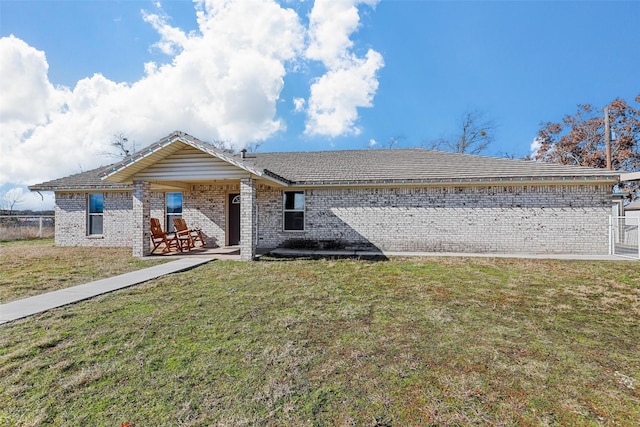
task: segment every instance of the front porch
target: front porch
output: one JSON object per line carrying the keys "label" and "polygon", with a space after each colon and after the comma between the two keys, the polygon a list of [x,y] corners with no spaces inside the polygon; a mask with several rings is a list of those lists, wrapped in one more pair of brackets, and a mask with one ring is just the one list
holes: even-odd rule
{"label": "front porch", "polygon": [[[185,220],[189,228],[200,228],[207,244],[202,248],[197,246],[187,251],[178,254],[192,256],[200,255],[205,256],[237,257],[243,260],[252,260],[256,255],[256,185],[254,180],[249,177],[238,180],[230,180],[207,183],[183,181],[172,185],[150,181],[134,181],[132,196],[133,225],[132,230],[133,255],[139,257],[152,255],[150,224],[152,218],[159,219],[165,232],[173,232],[173,219],[180,218]],[[165,256],[176,256],[177,254],[169,252]]]}
{"label": "front porch", "polygon": [[[201,228],[206,237],[208,249],[220,247],[238,246],[240,260],[252,260],[256,256],[257,238],[257,215],[256,200],[258,183],[286,187],[286,182],[245,164],[245,156],[235,156],[214,148],[180,132],[177,132],[116,165],[102,176],[103,181],[128,184],[132,186],[132,243],[134,256],[143,257],[151,254],[150,240],[150,218],[161,219],[164,231],[172,231],[171,217],[183,217],[190,228]],[[171,205],[165,195],[180,193],[180,200],[185,202],[177,209]]]}

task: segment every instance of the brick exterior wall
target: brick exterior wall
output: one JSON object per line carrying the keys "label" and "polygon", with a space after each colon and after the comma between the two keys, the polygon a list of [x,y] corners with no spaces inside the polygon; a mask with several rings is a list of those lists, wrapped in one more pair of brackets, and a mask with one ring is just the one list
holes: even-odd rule
{"label": "brick exterior wall", "polygon": [[608,254],[608,218],[611,202],[611,189],[608,185],[552,186],[535,186],[445,187],[441,188],[402,188],[308,189],[305,193],[305,232],[284,232],[282,224],[282,189],[264,189],[258,193],[259,230],[258,247],[263,248],[303,245],[301,239],[332,247],[373,247],[387,251],[470,252],[499,253],[555,253]]}
{"label": "brick exterior wall", "polygon": [[239,184],[226,184],[224,185],[195,185],[191,187],[191,191],[183,193],[183,216],[189,227],[194,228],[201,228],[205,236],[207,246],[212,247],[221,247],[226,246],[227,197],[229,193],[240,193],[240,188]]}
{"label": "brick exterior wall", "polygon": [[252,179],[242,179],[240,185],[240,194],[241,198],[240,213],[240,228],[241,232],[240,241],[240,251],[241,259],[245,261],[251,260],[255,257],[257,244],[256,235],[256,227],[257,223],[256,212],[256,208],[257,190],[255,181]]}
{"label": "brick exterior wall", "polygon": [[55,193],[55,213],[56,217],[55,234],[55,243],[60,246],[85,246],[108,247],[132,247],[133,239],[132,192],[104,192],[103,236],[87,236],[87,213],[88,197],[87,193],[74,192],[72,193]]}
{"label": "brick exterior wall", "polygon": [[[253,247],[272,248],[306,240],[313,244],[331,244],[340,247],[374,247],[388,251],[478,252],[497,253],[555,253],[608,254],[608,218],[611,207],[611,189],[609,185],[508,186],[420,188],[391,189],[387,188],[311,189],[305,191],[305,232],[283,232],[283,190],[259,184],[255,188],[256,208],[251,213],[257,217]],[[132,192],[104,192],[104,235],[100,237],[87,236],[87,194],[78,192],[56,194],[56,244],[63,246],[133,246],[134,226]],[[183,191],[183,216],[189,226],[203,228],[209,247],[226,246],[227,198],[229,193],[241,193],[238,182],[221,185],[192,185],[190,191]],[[150,196],[150,216],[159,218],[165,230],[165,192],[152,192]],[[248,225],[245,211],[242,228]]]}
{"label": "brick exterior wall", "polygon": [[[56,215],[55,241],[58,246],[66,246],[133,247],[134,219],[132,192],[104,192],[104,224],[102,236],[87,236],[87,193],[56,193]],[[183,191],[183,216],[190,227],[202,229],[208,247],[225,246],[226,214],[227,207],[226,202],[228,193],[240,193],[240,184],[227,184],[225,185],[193,185],[190,191]],[[167,229],[165,209],[165,192],[150,192],[150,217],[158,218],[162,224],[163,230]]]}
{"label": "brick exterior wall", "polygon": [[146,256],[151,253],[150,232],[149,227],[151,215],[151,188],[149,182],[141,181],[133,181],[133,194],[132,201],[133,207],[132,211],[133,235],[133,256]]}

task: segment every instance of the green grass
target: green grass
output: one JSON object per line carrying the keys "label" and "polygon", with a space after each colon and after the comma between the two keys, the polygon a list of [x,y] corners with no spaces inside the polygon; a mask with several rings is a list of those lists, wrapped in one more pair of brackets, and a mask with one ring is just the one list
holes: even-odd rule
{"label": "green grass", "polygon": [[177,426],[242,425],[291,426],[354,425],[363,426],[488,425],[635,426],[640,418],[640,263],[446,258],[380,262],[340,261],[213,262],[196,269],[0,327],[0,425],[94,425]]}
{"label": "green grass", "polygon": [[6,241],[0,243],[0,303],[2,303],[84,283],[136,270],[168,261],[166,259],[144,260],[132,257],[130,248],[55,247],[52,239],[36,240]]}

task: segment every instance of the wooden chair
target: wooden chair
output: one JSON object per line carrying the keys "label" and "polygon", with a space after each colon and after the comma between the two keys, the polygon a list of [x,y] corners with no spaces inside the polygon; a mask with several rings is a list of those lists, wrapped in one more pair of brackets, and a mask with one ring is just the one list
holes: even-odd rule
{"label": "wooden chair", "polygon": [[196,243],[199,242],[201,247],[206,245],[203,234],[200,228],[190,229],[188,227],[185,220],[182,218],[174,218],[173,221],[174,227],[178,236],[187,236],[190,240],[190,247],[195,247]]}
{"label": "wooden chair", "polygon": [[162,246],[162,253],[166,253],[174,249],[177,251],[182,251],[182,245],[178,238],[177,233],[165,233],[162,229],[159,219],[155,218],[151,218],[150,222],[151,234],[151,240],[154,247],[151,253],[153,253]]}

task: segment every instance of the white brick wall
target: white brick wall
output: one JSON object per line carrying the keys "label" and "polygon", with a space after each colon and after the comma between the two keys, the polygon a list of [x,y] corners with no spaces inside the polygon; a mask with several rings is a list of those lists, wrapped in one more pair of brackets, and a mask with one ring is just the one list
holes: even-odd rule
{"label": "white brick wall", "polygon": [[256,200],[257,190],[255,181],[252,179],[242,179],[240,185],[241,206],[240,207],[240,228],[241,232],[240,239],[240,255],[242,260],[249,261],[254,258],[257,244],[256,239]]}
{"label": "white brick wall", "polygon": [[226,231],[227,199],[229,193],[239,193],[240,189],[239,184],[226,184],[224,185],[198,185],[192,186],[191,191],[183,193],[183,216],[187,224],[191,228],[201,228],[206,238],[206,242],[209,247],[225,246]]}
{"label": "white brick wall", "polygon": [[133,220],[132,211],[132,192],[104,192],[103,236],[87,236],[87,193],[73,192],[75,193],[56,193],[55,200],[55,213],[56,217],[55,236],[56,244],[60,246],[90,246],[113,247],[131,247],[133,242],[132,237],[133,230],[132,225]]}
{"label": "white brick wall", "polygon": [[306,191],[305,232],[282,232],[282,190],[261,191],[258,196],[259,228],[258,247],[275,247],[288,244],[292,240],[337,241],[346,246],[372,246],[389,251],[436,251],[512,253],[570,253],[599,254],[608,252],[608,222],[611,189],[607,186],[510,186],[389,189],[385,188],[315,189]]}
{"label": "white brick wall", "polygon": [[[611,189],[606,185],[517,186],[419,188],[390,189],[386,188],[318,189],[306,190],[305,232],[283,232],[282,190],[263,185],[257,185],[257,247],[262,248],[278,247],[291,240],[336,241],[345,246],[373,246],[390,251],[438,251],[516,253],[568,253],[599,254],[608,253],[608,221]],[[56,244],[63,246],[115,246],[132,247],[133,228],[132,192],[105,192],[104,235],[99,238],[86,236],[87,193],[56,193]],[[184,193],[183,216],[189,226],[202,228],[211,247],[225,245],[227,194],[241,192],[237,183],[221,185],[195,185]],[[163,192],[152,192],[150,216],[159,218],[166,230]]]}
{"label": "white brick wall", "polygon": [[132,226],[133,256],[139,257],[149,255],[152,250],[150,240],[151,234],[150,230],[151,206],[151,200],[152,196],[150,183],[145,181],[137,181],[133,180],[132,205]]}

